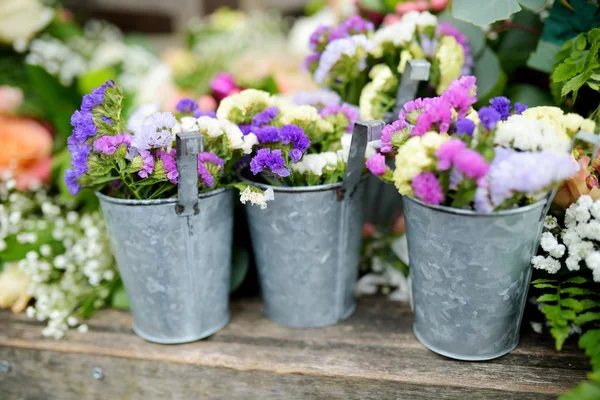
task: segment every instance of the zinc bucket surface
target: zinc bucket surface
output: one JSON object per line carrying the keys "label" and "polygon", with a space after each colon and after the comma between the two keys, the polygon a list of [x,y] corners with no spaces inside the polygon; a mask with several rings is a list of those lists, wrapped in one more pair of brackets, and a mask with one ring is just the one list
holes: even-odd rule
{"label": "zinc bucket surface", "polygon": [[118,267],[129,299],[134,321],[133,328],[136,334],[149,341],[163,344],[182,343],[198,340],[214,334],[229,322],[229,297],[231,254],[233,223],[233,191],[229,189],[218,189],[198,196],[199,213],[188,217],[179,217],[175,211],[177,199],[142,200],[128,200],[112,198],[98,193]]}
{"label": "zinc bucket surface", "polygon": [[275,197],[264,210],[254,206],[246,206],[252,244],[255,255],[266,317],[278,323],[294,328],[312,328],[333,325],[348,318],[355,310],[354,288],[357,280],[362,236],[363,213],[365,198],[365,179],[361,180],[353,196],[340,201],[337,194],[343,183],[306,187],[278,187],[259,184],[244,180],[262,189],[273,188]]}
{"label": "zinc bucket surface", "polygon": [[536,253],[543,222],[545,199],[529,206],[490,214],[478,214],[472,211],[427,205],[416,199],[403,196],[409,253],[415,319],[413,329],[418,340],[432,351],[451,358],[474,361],[497,358],[513,350],[519,343],[519,332],[531,276],[531,258]]}

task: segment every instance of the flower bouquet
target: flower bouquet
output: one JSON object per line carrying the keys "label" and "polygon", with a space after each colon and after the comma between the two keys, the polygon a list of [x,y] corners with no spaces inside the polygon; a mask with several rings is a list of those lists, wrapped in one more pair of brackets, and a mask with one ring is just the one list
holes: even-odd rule
{"label": "flower bouquet", "polygon": [[382,130],[381,153],[395,153],[395,171],[385,165],[383,154],[375,154],[366,163],[370,171],[396,187],[403,196],[409,252],[415,316],[414,331],[420,341],[435,352],[454,358],[472,360],[492,359],[516,348],[531,272],[530,261],[538,245],[543,220],[551,201],[553,188],[577,172],[578,166],[570,153],[572,137],[579,129],[588,129],[591,122],[575,114],[566,114],[554,107],[527,108],[504,97],[494,98],[476,113],[471,107],[476,101],[475,77],[467,76],[453,82],[439,97],[412,101],[405,104],[397,120]]}
{"label": "flower bouquet", "polygon": [[351,104],[360,105],[360,116],[362,120],[379,119],[387,119],[390,111],[395,108],[399,83],[408,61],[412,59],[427,59],[431,64],[429,86],[425,94],[440,93],[447,88],[451,81],[469,73],[473,64],[473,60],[466,36],[453,26],[445,22],[438,23],[437,18],[428,12],[421,13],[414,11],[404,15],[398,21],[375,30],[373,24],[357,16],[350,17],[337,27],[320,26],[311,36],[309,47],[313,53],[306,58],[306,65],[317,83],[328,87],[340,94],[343,100]]}
{"label": "flower bouquet", "polygon": [[[177,104],[177,114],[157,111],[152,105],[140,107],[127,122],[122,115],[123,96],[120,88],[111,80],[84,96],[81,107],[72,116],[73,133],[68,139],[72,168],[65,173],[65,181],[74,195],[83,187],[93,188],[100,199],[113,249],[129,299],[134,318],[134,330],[141,338],[160,343],[178,343],[201,339],[221,329],[229,319],[228,303],[233,219],[233,167],[245,154],[249,154],[257,140],[254,134],[244,136],[236,124],[202,115],[194,101],[186,98]],[[178,152],[173,149],[177,133],[181,133]],[[252,188],[258,197],[260,191]]]}
{"label": "flower bouquet", "polygon": [[[217,118],[230,120],[248,135],[255,135],[259,142],[246,162],[247,168],[239,169],[242,182],[261,188],[272,200],[265,211],[252,206],[247,209],[251,238],[256,260],[265,308],[265,314],[272,320],[291,327],[304,328],[332,325],[348,317],[356,309],[353,294],[358,271],[364,194],[360,178],[363,161],[360,149],[349,150],[361,136],[347,133],[351,120],[340,105],[320,112],[313,106],[288,104],[265,92],[247,90],[223,100],[217,111]],[[264,200],[247,188],[241,195],[242,202],[251,201],[256,203]],[[348,180],[347,164],[352,165],[353,160],[358,167],[352,180]],[[348,159],[349,152],[359,159]]]}

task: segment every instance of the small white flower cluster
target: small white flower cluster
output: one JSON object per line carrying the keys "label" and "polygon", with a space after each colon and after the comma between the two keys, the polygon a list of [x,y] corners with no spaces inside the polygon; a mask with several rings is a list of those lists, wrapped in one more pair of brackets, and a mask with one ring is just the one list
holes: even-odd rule
{"label": "small white flower cluster", "polygon": [[568,152],[571,145],[571,140],[569,136],[554,125],[546,124],[541,120],[535,119],[531,119],[523,115],[513,115],[506,121],[499,125],[494,138],[496,144],[505,147],[510,147],[525,151],[540,151],[545,150],[563,154]]}
{"label": "small white flower cluster", "polygon": [[404,45],[412,40],[417,29],[418,28],[423,28],[427,26],[437,26],[437,17],[427,11],[423,12],[414,11],[404,14],[400,21],[383,27],[375,32],[373,39],[377,45],[387,42],[393,43],[396,47]]}
{"label": "small white flower cluster", "polygon": [[71,210],[73,204],[51,197],[43,190],[27,193],[13,192],[10,178],[0,182],[0,241],[6,248],[6,241],[15,238],[18,243],[30,249],[21,260],[17,262],[18,268],[29,276],[29,284],[27,291],[36,301],[35,306],[28,307],[26,315],[48,323],[41,334],[58,339],[63,337],[69,328],[77,326],[80,331],[86,330],[87,326],[80,324],[75,315],[82,311],[82,307],[90,311],[103,306],[110,293],[110,289],[118,278],[102,216],[99,212],[79,214]]}
{"label": "small white flower cluster", "polygon": [[[562,265],[559,259],[566,254],[565,266],[571,271],[579,271],[582,260],[588,268],[592,270],[594,281],[600,282],[600,225],[600,200],[593,201],[590,196],[584,195],[579,198],[577,202],[573,204],[565,211],[565,226],[560,235],[564,244],[560,244],[552,231],[543,232],[540,244],[543,250],[549,254],[545,256],[537,256],[532,259],[532,263],[535,268],[545,270],[552,274],[558,272]],[[548,218],[544,226],[548,229],[557,229],[556,219]]]}
{"label": "small white flower cluster", "polygon": [[244,135],[237,125],[228,120],[219,120],[207,116],[203,116],[199,118],[189,117],[182,117],[180,123],[176,124],[173,129],[173,133],[189,132],[198,131],[206,135],[211,138],[215,138],[225,134],[227,137],[231,150],[241,149],[244,154],[251,154],[254,145],[258,144],[258,140],[255,134],[251,133]]}
{"label": "small white flower cluster", "polygon": [[30,44],[29,52],[25,59],[27,64],[39,66],[43,68],[51,75],[57,77],[62,85],[67,86],[71,85],[75,79],[84,73],[88,69],[87,62],[81,54],[70,46],[55,38],[49,36],[45,36],[38,39],[34,39]]}
{"label": "small white flower cluster", "polygon": [[249,202],[253,205],[258,205],[262,209],[267,209],[267,201],[274,200],[274,192],[272,188],[268,188],[263,192],[257,189],[252,188],[249,186],[240,193],[240,201],[242,204],[246,204],[246,202]]}
{"label": "small white flower cluster", "polygon": [[235,95],[227,97],[221,101],[216,113],[219,120],[231,120],[235,122],[241,117],[245,117],[248,113],[252,106],[262,106],[262,110],[270,105],[270,95],[266,92],[254,89],[247,89]]}
{"label": "small white flower cluster", "polygon": [[322,152],[324,153],[309,154],[305,154],[299,162],[291,164],[292,171],[304,174],[305,173],[311,173],[320,176],[325,172],[331,172],[337,170],[338,162],[342,161],[339,155],[334,152]]}

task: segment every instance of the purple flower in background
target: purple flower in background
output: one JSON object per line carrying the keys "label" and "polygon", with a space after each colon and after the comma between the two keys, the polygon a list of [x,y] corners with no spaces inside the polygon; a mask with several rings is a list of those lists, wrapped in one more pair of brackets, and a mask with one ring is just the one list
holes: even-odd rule
{"label": "purple flower in background", "polygon": [[290,171],[285,166],[285,162],[281,154],[281,150],[275,150],[271,153],[270,149],[266,148],[264,149],[260,149],[250,163],[250,168],[253,174],[255,175],[267,169],[271,170],[275,174],[281,177],[286,177],[290,175]]}
{"label": "purple flower in background", "polygon": [[450,169],[455,158],[459,153],[466,149],[466,143],[459,139],[450,139],[441,145],[439,149],[434,153],[438,158],[438,169],[441,171],[445,171]]}
{"label": "purple flower in background", "polygon": [[240,89],[237,85],[234,78],[231,74],[224,72],[220,72],[211,80],[210,87],[213,94],[219,101],[228,96],[240,91]]}
{"label": "purple flower in background", "polygon": [[174,148],[170,152],[162,151],[158,152],[157,156],[163,163],[164,168],[166,172],[167,179],[173,184],[178,184],[178,171],[176,161],[176,152]]}
{"label": "purple flower in background", "polygon": [[71,117],[71,124],[74,128],[72,134],[78,143],[83,143],[89,138],[93,136],[97,133],[97,128],[93,121],[92,115],[91,111],[82,111],[76,110]]}
{"label": "purple flower in background", "polygon": [[176,106],[176,110],[182,113],[190,113],[195,112],[198,108],[198,106],[197,102],[192,99],[188,98],[183,98],[178,102]]}
{"label": "purple flower in background", "polygon": [[314,32],[310,35],[309,42],[309,46],[310,50],[314,51],[318,51],[318,47],[324,40],[326,35],[331,31],[330,27],[323,25],[319,25]]}
{"label": "purple flower in background", "polygon": [[216,118],[216,112],[214,111],[203,111],[199,109],[196,109],[194,112],[194,116],[195,118],[199,118],[205,116],[207,116],[211,118]]}
{"label": "purple flower in background", "polygon": [[324,107],[330,105],[338,105],[342,102],[340,96],[336,93],[326,89],[315,91],[302,91],[296,92],[293,96],[293,103],[299,105],[310,105],[315,106],[319,108]]}
{"label": "purple flower in background", "polygon": [[474,122],[472,120],[465,118],[457,120],[455,124],[456,132],[459,136],[463,136],[461,135],[466,134],[471,137],[473,133],[476,126]]}
{"label": "purple flower in background", "polygon": [[215,154],[211,152],[203,152],[198,154],[198,163],[207,163],[205,162],[211,163],[216,165],[220,168],[223,168],[224,164],[224,160],[220,158]]}
{"label": "purple flower in background", "polygon": [[371,32],[373,31],[374,27],[372,22],[365,20],[358,15],[353,15],[345,20],[337,27],[333,29],[328,38],[329,42],[342,38],[357,34]]}
{"label": "purple flower in background", "polygon": [[81,187],[78,181],[79,176],[78,176],[77,172],[73,169],[68,169],[65,171],[65,175],[64,177],[66,185],[71,195],[75,196],[80,191]]}
{"label": "purple flower in background", "polygon": [[467,177],[477,179],[484,177],[489,169],[489,165],[485,161],[484,157],[477,151],[470,149],[464,149],[456,154],[453,160],[455,167]]}
{"label": "purple flower in background", "polygon": [[310,145],[310,140],[304,133],[303,129],[293,124],[289,124],[282,127],[279,132],[282,144],[287,144],[292,143],[293,147],[303,153],[307,150]]}
{"label": "purple flower in background", "polygon": [[402,119],[400,119],[390,124],[386,125],[382,130],[381,135],[381,146],[380,151],[383,153],[391,152],[393,150],[392,141],[392,136],[394,133],[404,129],[407,127],[407,123]]}
{"label": "purple flower in background", "polygon": [[348,132],[352,132],[355,122],[359,120],[359,115],[358,110],[354,107],[346,103],[341,104],[343,105],[330,105],[326,106],[320,111],[320,115],[323,117],[334,114],[337,114],[341,112],[346,116],[349,121],[347,129]]}
{"label": "purple flower in background", "polygon": [[240,131],[241,129],[243,136],[247,135],[253,131],[253,128],[251,124],[241,124],[243,125],[239,125]]}
{"label": "purple flower in background", "polygon": [[316,53],[315,53],[308,55],[303,62],[302,66],[302,70],[307,71],[309,71],[310,67],[313,63],[318,62],[320,58],[320,54]]}
{"label": "purple flower in background", "polygon": [[[350,57],[355,55],[359,47],[364,48],[367,52],[372,50],[376,47],[375,44],[364,35],[357,35],[333,41],[329,43],[319,59],[319,64],[314,74],[314,80],[319,84],[323,82],[329,72],[344,54]],[[364,58],[359,60],[356,66],[361,71],[366,68],[366,62]]]}
{"label": "purple flower in background", "polygon": [[486,128],[484,129],[490,130],[494,129],[499,121],[501,120],[501,115],[495,108],[487,106],[489,107],[482,107],[478,113],[481,124]]}
{"label": "purple flower in background", "polygon": [[80,145],[77,145],[69,145],[68,147],[71,154],[71,165],[76,173],[76,177],[79,178],[89,170],[87,163],[88,157],[92,146],[84,144]]}
{"label": "purple flower in background", "polygon": [[516,102],[514,105],[514,110],[515,114],[519,115],[523,113],[524,111],[528,109],[528,106],[524,104]]}
{"label": "purple flower in background", "polygon": [[119,145],[129,145],[132,140],[132,135],[125,133],[124,134],[112,136],[107,135],[99,138],[94,141],[93,146],[94,150],[102,153],[106,155],[111,155],[115,153]]}
{"label": "purple flower in background", "polygon": [[257,137],[259,143],[277,143],[280,139],[279,133],[279,129],[273,126],[264,126],[266,127],[259,128],[254,130],[254,133]]}
{"label": "purple flower in background", "polygon": [[493,108],[499,113],[502,120],[506,120],[510,115],[511,108],[512,108],[510,100],[506,97],[502,96],[498,96],[493,98],[489,101]]}
{"label": "purple flower in background", "polygon": [[377,176],[384,176],[387,170],[385,156],[379,153],[377,153],[367,160],[366,165],[367,169],[373,174]]}
{"label": "purple flower in background", "polygon": [[278,114],[280,110],[276,107],[269,107],[261,112],[255,115],[252,121],[252,126],[257,127],[261,127],[271,122]]}
{"label": "purple flower in background", "polygon": [[153,172],[154,168],[154,159],[150,151],[142,149],[139,149],[139,154],[142,158],[143,161],[142,168],[138,173],[138,175],[142,178],[146,178]]}
{"label": "purple flower in background", "polygon": [[412,183],[412,187],[416,197],[420,199],[427,204],[438,205],[444,200],[444,195],[443,190],[436,176],[431,172],[425,172],[413,178]]}

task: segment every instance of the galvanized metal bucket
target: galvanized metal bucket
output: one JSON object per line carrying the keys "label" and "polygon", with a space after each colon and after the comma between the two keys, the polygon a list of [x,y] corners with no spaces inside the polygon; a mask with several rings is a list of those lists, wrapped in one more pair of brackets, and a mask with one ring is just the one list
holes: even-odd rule
{"label": "galvanized metal bucket", "polygon": [[226,325],[229,320],[229,294],[231,267],[231,253],[233,226],[233,191],[229,189],[219,189],[198,195],[197,154],[202,146],[196,133],[178,135],[179,194],[177,199],[141,200],[129,200],[113,198],[98,193],[119,270],[125,286],[134,320],[133,329],[137,335],[148,341],[165,344],[183,343],[198,340],[214,334]]}
{"label": "galvanized metal bucket", "polygon": [[432,351],[451,358],[462,360],[487,360],[499,357],[513,350],[519,343],[519,332],[531,276],[531,259],[537,249],[549,198],[528,206],[489,214],[481,214],[473,211],[427,205],[416,199],[403,196],[410,263],[415,318],[413,329],[418,340]]}
{"label": "galvanized metal bucket", "polygon": [[252,244],[255,255],[266,317],[278,323],[295,328],[313,328],[333,325],[348,318],[356,308],[354,293],[358,272],[361,243],[366,180],[361,177],[367,140],[381,131],[382,123],[374,122],[357,123],[353,136],[345,178],[342,183],[305,187],[280,187],[258,184],[243,178],[246,182],[264,189],[271,188],[275,191],[274,198],[265,210],[251,206],[246,206]]}

